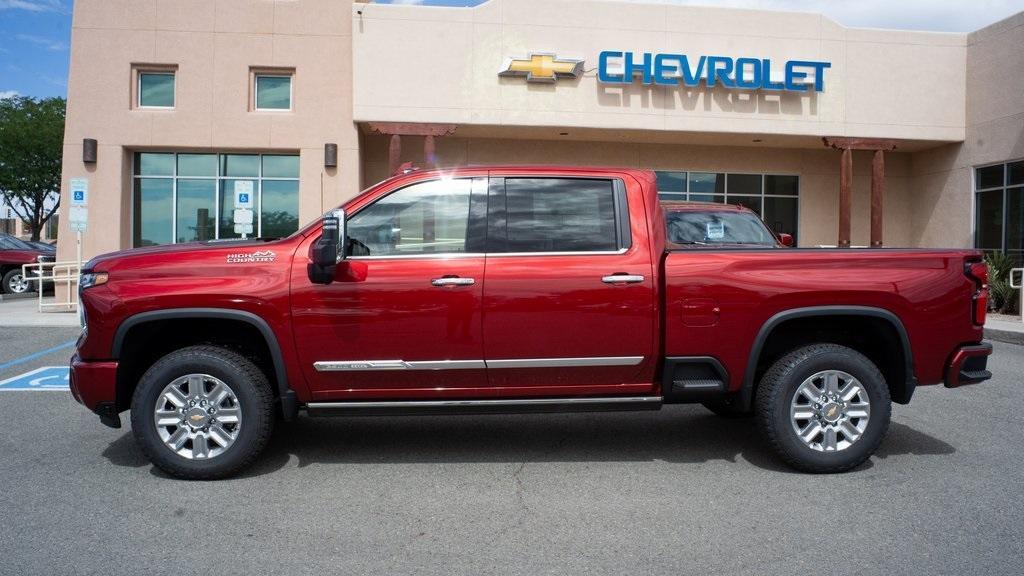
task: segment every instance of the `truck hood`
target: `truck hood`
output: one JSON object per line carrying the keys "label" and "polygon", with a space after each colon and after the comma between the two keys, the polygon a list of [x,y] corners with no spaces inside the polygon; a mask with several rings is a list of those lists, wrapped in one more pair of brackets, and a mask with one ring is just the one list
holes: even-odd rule
{"label": "truck hood", "polygon": [[93,258],[83,266],[83,270],[90,270],[103,269],[116,262],[128,259],[135,260],[150,260],[157,261],[179,255],[208,253],[213,256],[229,252],[256,252],[279,244],[281,240],[253,239],[195,242],[144,247],[123,250],[102,254]]}
{"label": "truck hood", "polygon": [[53,255],[45,253],[41,250],[31,250],[9,249],[7,250],[0,250],[0,264],[21,264],[36,263],[39,255]]}

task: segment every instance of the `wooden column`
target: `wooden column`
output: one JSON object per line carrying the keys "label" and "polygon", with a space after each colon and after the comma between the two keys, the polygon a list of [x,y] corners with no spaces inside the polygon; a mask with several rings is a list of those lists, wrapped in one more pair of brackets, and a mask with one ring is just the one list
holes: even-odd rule
{"label": "wooden column", "polygon": [[424,136],[424,163],[431,168],[436,167],[435,138],[454,134],[457,125],[449,124],[406,123],[382,122],[369,122],[364,127],[369,134],[390,135],[389,154],[389,173],[394,176],[403,166],[401,159],[401,136]]}
{"label": "wooden column", "polygon": [[397,134],[392,134],[389,143],[388,167],[388,173],[392,175],[396,173],[400,164],[401,154],[401,136]]}
{"label": "wooden column", "polygon": [[838,223],[838,248],[849,248],[851,243],[851,221],[852,199],[852,173],[853,169],[851,148],[842,149],[840,172],[839,206]]}
{"label": "wooden column", "polygon": [[872,167],[871,194],[871,247],[880,247],[883,243],[883,203],[885,188],[884,159],[884,151],[894,150],[896,146],[895,140],[849,137],[823,137],[823,143],[827,146],[841,151],[839,205],[838,247],[848,248],[851,244],[852,174],[852,150],[869,150],[874,152]]}
{"label": "wooden column", "polygon": [[436,167],[436,161],[434,135],[429,134],[425,136],[424,143],[424,163],[427,168],[432,168]]}
{"label": "wooden column", "polygon": [[885,178],[884,151],[880,149],[874,151],[872,165],[871,196],[871,216],[870,246],[876,249],[883,246],[883,207],[885,191]]}

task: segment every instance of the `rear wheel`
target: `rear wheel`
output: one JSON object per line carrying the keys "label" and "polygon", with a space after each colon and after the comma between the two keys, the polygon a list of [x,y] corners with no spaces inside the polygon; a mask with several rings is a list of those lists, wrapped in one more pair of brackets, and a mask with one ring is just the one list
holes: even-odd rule
{"label": "rear wheel", "polygon": [[131,414],[133,433],[141,449],[154,464],[171,475],[188,479],[217,479],[234,475],[252,463],[266,445],[274,424],[272,392],[266,376],[248,359],[235,352],[211,346],[194,346],[170,353],[158,361],[142,376],[133,396]]}
{"label": "rear wheel", "polygon": [[878,368],[866,357],[853,349],[833,344],[817,344],[797,349],[776,362],[765,375],[757,391],[755,405],[759,428],[773,449],[790,465],[802,471],[818,473],[829,473],[846,471],[864,462],[879,446],[888,428],[891,411],[891,404],[887,385]]}

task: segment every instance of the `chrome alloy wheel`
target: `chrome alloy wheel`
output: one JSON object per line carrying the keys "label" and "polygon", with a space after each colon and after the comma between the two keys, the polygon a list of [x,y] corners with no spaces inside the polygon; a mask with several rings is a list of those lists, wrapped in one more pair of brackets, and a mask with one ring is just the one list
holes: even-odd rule
{"label": "chrome alloy wheel", "polygon": [[805,380],[797,388],[791,402],[790,415],[793,429],[803,443],[814,451],[833,452],[844,450],[861,438],[867,426],[870,415],[870,400],[866,390],[856,378],[845,372],[837,370],[827,370],[816,373]]}
{"label": "chrome alloy wheel", "polygon": [[189,374],[176,379],[166,386],[157,398],[154,413],[154,422],[160,438],[169,449],[186,459],[207,459],[216,457],[228,450],[238,437],[242,420],[241,407],[235,394],[228,385],[219,379],[206,374]]}
{"label": "chrome alloy wheel", "polygon": [[22,274],[18,273],[11,276],[8,282],[8,288],[11,293],[16,294],[26,293],[30,287],[30,281]]}

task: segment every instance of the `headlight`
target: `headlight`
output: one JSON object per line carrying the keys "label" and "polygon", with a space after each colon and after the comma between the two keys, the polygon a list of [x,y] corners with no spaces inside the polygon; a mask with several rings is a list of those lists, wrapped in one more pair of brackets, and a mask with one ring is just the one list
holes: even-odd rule
{"label": "headlight", "polygon": [[108,274],[104,272],[99,272],[97,273],[85,273],[81,274],[79,284],[79,290],[84,290],[91,287],[104,284],[108,281]]}

